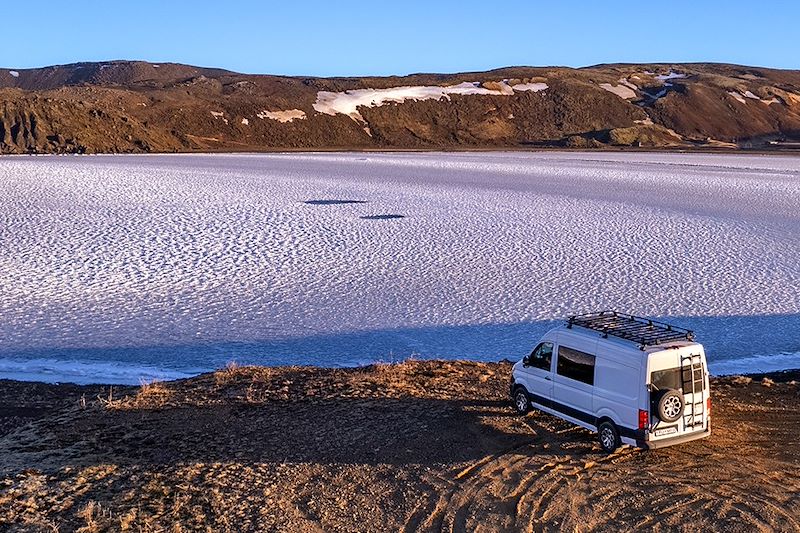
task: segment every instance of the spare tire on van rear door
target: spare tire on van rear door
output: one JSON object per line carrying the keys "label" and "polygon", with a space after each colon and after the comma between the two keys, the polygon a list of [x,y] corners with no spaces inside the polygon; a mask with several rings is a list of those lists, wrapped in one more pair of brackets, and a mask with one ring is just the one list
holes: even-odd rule
{"label": "spare tire on van rear door", "polygon": [[683,395],[679,390],[671,389],[659,391],[657,399],[657,414],[660,419],[665,422],[675,422],[682,416],[684,409],[684,400]]}

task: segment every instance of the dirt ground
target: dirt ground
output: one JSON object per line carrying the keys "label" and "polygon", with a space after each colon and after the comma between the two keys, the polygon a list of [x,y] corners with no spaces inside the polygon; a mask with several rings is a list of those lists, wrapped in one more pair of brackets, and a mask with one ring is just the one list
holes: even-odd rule
{"label": "dirt ground", "polygon": [[513,413],[507,398],[509,363],[413,362],[356,369],[274,368],[230,368],[188,380],[131,388],[85,387],[0,381],[0,531],[522,531],[651,530],[800,531],[800,388],[797,373],[761,378],[720,378],[713,381],[713,435],[708,439],[651,452],[625,447],[610,455],[602,453],[592,433],[537,411],[521,418]]}

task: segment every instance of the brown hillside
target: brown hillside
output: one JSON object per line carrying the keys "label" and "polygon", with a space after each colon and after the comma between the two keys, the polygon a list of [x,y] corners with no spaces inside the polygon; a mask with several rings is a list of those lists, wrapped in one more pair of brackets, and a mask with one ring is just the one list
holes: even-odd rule
{"label": "brown hillside", "polygon": [[[0,153],[71,153],[372,148],[383,149],[438,149],[547,146],[596,147],[608,146],[703,147],[734,143],[741,147],[781,147],[800,139],[800,72],[714,64],[603,65],[579,69],[514,67],[485,72],[450,74],[418,74],[401,77],[361,78],[311,78],[252,75],[174,64],[117,61],[104,63],[85,63],[24,70],[0,69]],[[321,91],[338,92],[361,89],[386,89],[405,86],[452,86],[468,81],[498,94],[450,94],[449,98],[403,101],[358,108],[359,119],[343,114],[325,114],[313,108]],[[546,84],[547,90],[509,90],[513,84]],[[296,113],[292,121],[280,113]],[[499,94],[504,85],[510,93]]]}

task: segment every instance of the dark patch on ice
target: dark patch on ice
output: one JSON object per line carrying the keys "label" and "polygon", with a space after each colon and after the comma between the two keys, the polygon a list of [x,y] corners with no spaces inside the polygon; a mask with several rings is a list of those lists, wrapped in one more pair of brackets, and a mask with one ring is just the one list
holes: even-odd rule
{"label": "dark patch on ice", "polygon": [[364,200],[337,199],[336,199],[321,199],[317,200],[308,200],[303,203],[313,205],[331,205],[354,204],[363,204],[368,202]]}
{"label": "dark patch on ice", "polygon": [[375,215],[361,216],[360,219],[371,220],[385,220],[398,219],[405,218],[405,215],[395,214],[385,214],[381,215]]}

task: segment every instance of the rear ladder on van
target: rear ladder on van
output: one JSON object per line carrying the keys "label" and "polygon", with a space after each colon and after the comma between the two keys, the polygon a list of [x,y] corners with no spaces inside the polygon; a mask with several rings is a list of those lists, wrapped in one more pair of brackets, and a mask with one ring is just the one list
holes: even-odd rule
{"label": "rear ladder on van", "polygon": [[681,377],[683,393],[690,396],[688,404],[684,411],[684,427],[689,428],[693,428],[704,424],[704,416],[706,402],[704,386],[705,381],[704,376],[704,370],[702,362],[702,358],[700,354],[694,354],[686,356],[681,356]]}

